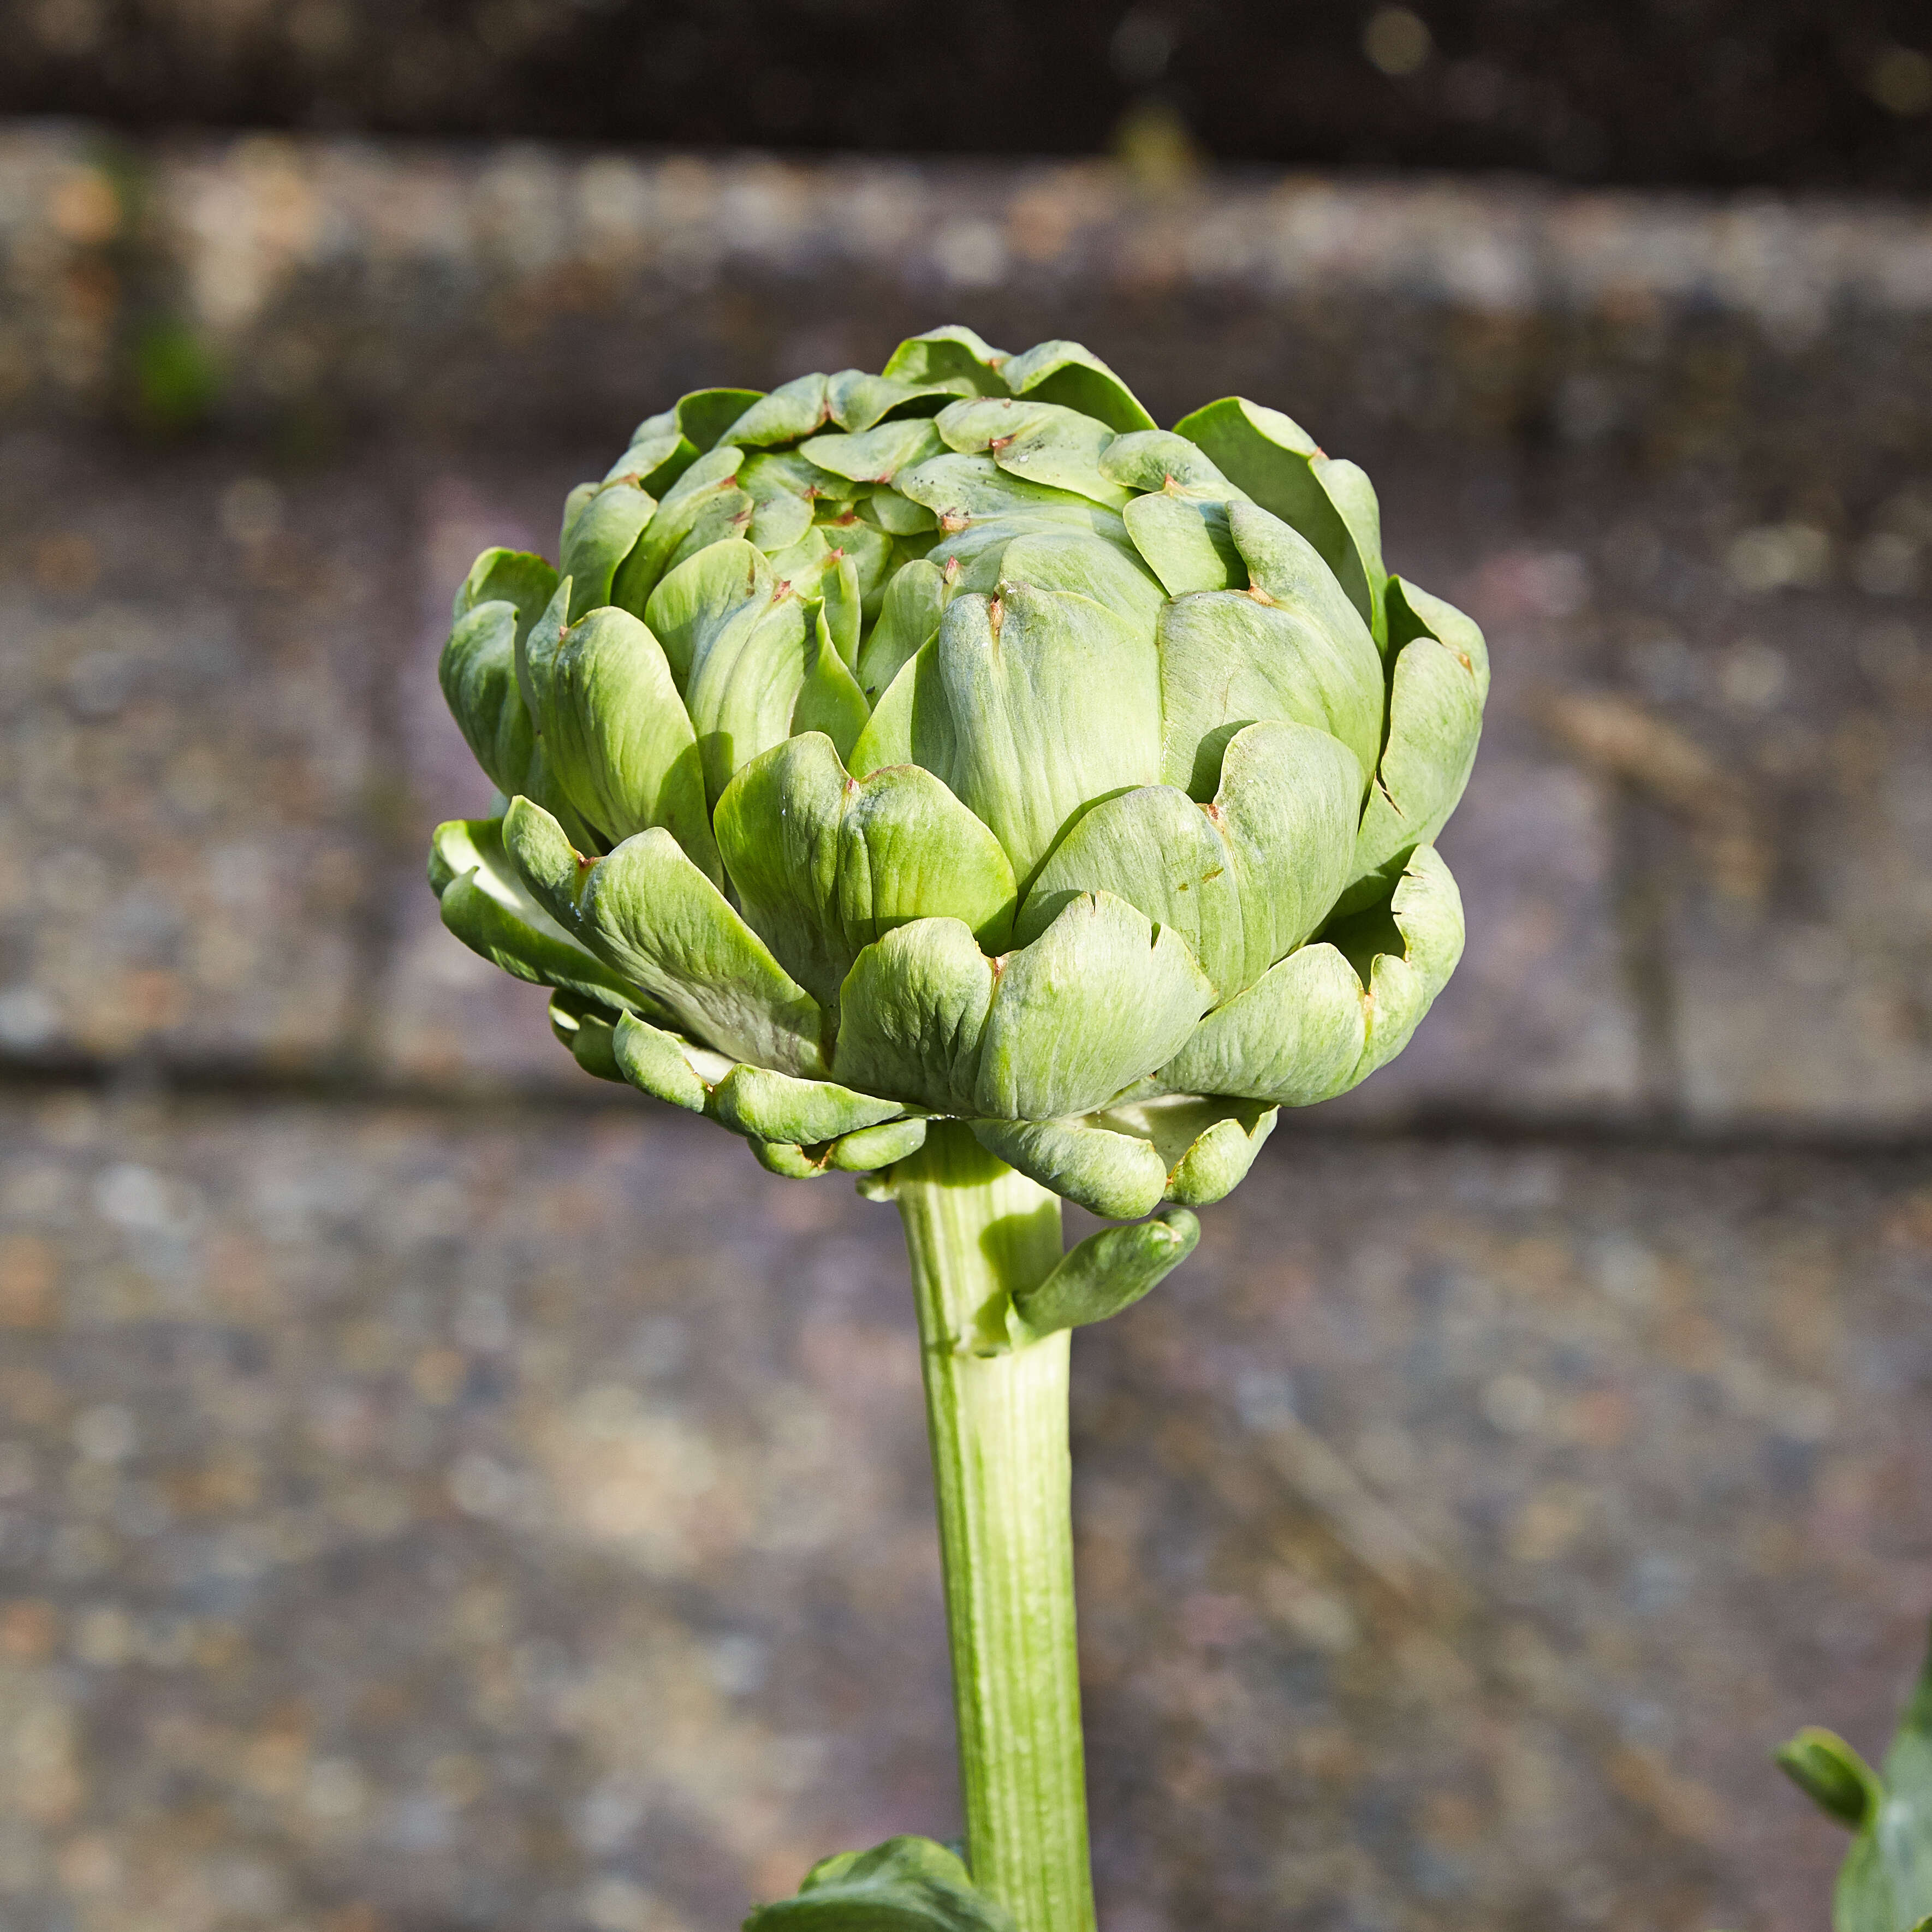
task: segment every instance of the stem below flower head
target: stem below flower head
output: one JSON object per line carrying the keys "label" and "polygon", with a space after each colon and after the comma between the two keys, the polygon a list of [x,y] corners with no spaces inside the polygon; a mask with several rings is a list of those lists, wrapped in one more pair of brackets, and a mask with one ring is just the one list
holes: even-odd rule
{"label": "stem below flower head", "polygon": [[1012,1294],[1041,1282],[1061,1258],[1060,1201],[986,1152],[962,1123],[934,1121],[923,1148],[892,1170],[916,1300],[940,1526],[970,1864],[976,1884],[1010,1911],[1023,1932],[1094,1932],[1074,1604],[1068,1438],[1069,1330],[1012,1346],[1007,1324]]}

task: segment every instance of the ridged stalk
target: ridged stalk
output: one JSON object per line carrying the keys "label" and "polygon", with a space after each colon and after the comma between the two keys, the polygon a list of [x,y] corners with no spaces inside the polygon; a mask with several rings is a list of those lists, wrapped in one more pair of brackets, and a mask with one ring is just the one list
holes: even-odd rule
{"label": "ridged stalk", "polygon": [[1069,1330],[1010,1348],[1006,1319],[1012,1294],[1042,1280],[1061,1257],[1060,1201],[986,1152],[962,1124],[935,1122],[923,1148],[892,1171],[916,1298],[944,1568],[969,1860],[976,1884],[1011,1911],[1022,1932],[1092,1932],[1094,1928],[1080,1718],[1072,1546],[1068,1414]]}

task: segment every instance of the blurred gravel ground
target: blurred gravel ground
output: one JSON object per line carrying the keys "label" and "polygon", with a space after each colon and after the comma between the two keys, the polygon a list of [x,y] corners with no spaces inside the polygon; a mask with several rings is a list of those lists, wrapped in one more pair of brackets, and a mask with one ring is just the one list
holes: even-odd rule
{"label": "blurred gravel ground", "polygon": [[732,1142],[582,1077],[549,1037],[542,1004],[446,938],[421,875],[430,824],[484,796],[433,687],[450,588],[487,542],[551,546],[562,493],[683,382],[881,357],[900,330],[961,312],[1013,344],[1056,326],[1090,337],[1163,410],[1232,384],[1288,404],[1381,487],[1390,560],[1479,616],[1498,668],[1484,757],[1444,845],[1471,910],[1469,955],[1413,1049],[1356,1096],[1288,1124],[1174,1282],[1077,1351],[1084,1635],[1107,1930],[1816,1932],[1838,1846],[1764,1760],[1803,1719],[1880,1744],[1932,1606],[1926,1462],[1932,1258],[1931,231],[1912,210],[1556,196],[1511,187],[1226,182],[1180,204],[1135,199],[1100,170],[857,169],[248,141],[104,155],[84,130],[0,136],[0,1922],[25,1932],[718,1932],[836,1846],[953,1826],[950,1724],[913,1340],[894,1218],[844,1190],[775,1181]]}
{"label": "blurred gravel ground", "polygon": [[[704,1128],[643,1107],[605,1113],[116,1100],[59,1092],[0,1114],[0,1900],[19,1932],[404,1931],[710,1932],[837,1846],[953,1826],[944,1654],[913,1337],[895,1217],[842,1187],[778,1183]],[[1931,1408],[1932,1164],[1436,1146],[1280,1137],[1172,1288],[1076,1349],[1078,1502],[1094,1792],[1109,1932],[1175,1928],[1816,1927],[1838,1839],[1769,1768],[1764,1753],[1803,1718],[1828,1716],[1868,1746],[1882,1735],[1932,1589],[1932,1509],[1919,1474]]]}

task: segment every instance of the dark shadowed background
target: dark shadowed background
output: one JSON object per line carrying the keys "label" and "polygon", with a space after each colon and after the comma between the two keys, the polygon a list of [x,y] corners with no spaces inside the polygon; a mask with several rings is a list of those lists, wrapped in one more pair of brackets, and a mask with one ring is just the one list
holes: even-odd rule
{"label": "dark shadowed background", "polygon": [[880,362],[903,334],[957,318],[1010,348],[1067,334],[1106,356],[1163,418],[1232,389],[1285,407],[1377,478],[1390,561],[1484,623],[1498,670],[1484,756],[1445,843],[1471,920],[1466,960],[1409,1053],[1348,1101],[1288,1120],[1181,1274],[1076,1348],[1076,1498],[1096,1840],[1106,1932],[1816,1932],[1843,1840],[1778,1778],[1766,1754],[1805,1720],[1882,1745],[1932,1603],[1932,24],[1906,5],[1085,6],[354,4],[346,0],[36,0],[0,11],[0,1923],[22,1932],[722,1932],[832,1849],[957,1826],[944,1650],[914,1338],[896,1218],[836,1181],[779,1182],[725,1136],[579,1074],[523,988],[446,936],[422,876],[429,827],[485,800],[434,683],[451,589],[487,543],[551,548],[563,493],[683,388]]}

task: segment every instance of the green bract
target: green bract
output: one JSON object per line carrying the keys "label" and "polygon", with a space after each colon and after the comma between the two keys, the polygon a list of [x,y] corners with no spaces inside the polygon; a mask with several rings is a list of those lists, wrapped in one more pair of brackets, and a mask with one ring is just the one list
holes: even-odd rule
{"label": "green bract", "polygon": [[782,1174],[875,1171],[919,1148],[933,1116],[962,1118],[998,1157],[1055,1192],[1116,1218],[1218,1199],[1243,1178],[1276,1114],[1349,1089],[1400,1051],[1456,965],[1464,936],[1457,890],[1432,844],[1469,776],[1489,676],[1481,634],[1462,613],[1384,569],[1373,488],[1282,414],[1236,398],[1212,404],[1164,432],[1098,358],[1070,342],[1007,356],[955,326],[903,344],[880,374],[808,375],[772,392],[702,391],[640,424],[610,474],[568,498],[556,568],[533,555],[487,551],[460,589],[440,676],[458,723],[502,798],[499,816],[440,828],[430,868],[450,929],[508,972],[554,988],[553,1024],[586,1069],[719,1120]]}

